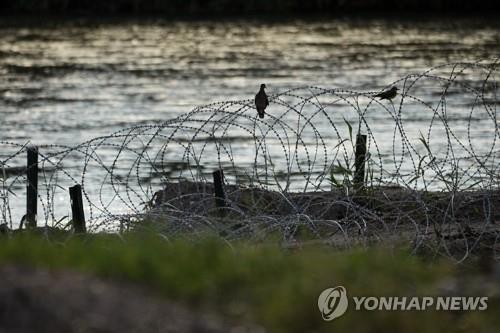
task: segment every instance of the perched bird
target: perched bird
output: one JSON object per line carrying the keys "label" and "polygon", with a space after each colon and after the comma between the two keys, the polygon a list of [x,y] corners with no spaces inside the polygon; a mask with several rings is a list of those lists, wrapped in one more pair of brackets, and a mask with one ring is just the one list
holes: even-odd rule
{"label": "perched bird", "polygon": [[380,93],[374,96],[375,97],[379,97],[381,101],[382,100],[384,99],[391,100],[397,95],[397,91],[400,90],[395,86],[394,86],[389,90],[387,90]]}
{"label": "perched bird", "polygon": [[266,85],[265,84],[261,84],[259,92],[256,94],[255,98],[255,102],[256,108],[260,118],[264,118],[264,111],[265,109],[269,104],[268,98],[265,92]]}

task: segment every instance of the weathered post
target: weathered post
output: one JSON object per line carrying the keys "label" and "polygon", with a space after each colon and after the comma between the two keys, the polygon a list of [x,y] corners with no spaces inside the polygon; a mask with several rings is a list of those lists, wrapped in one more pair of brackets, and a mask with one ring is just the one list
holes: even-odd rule
{"label": "weathered post", "polygon": [[78,184],[69,188],[70,199],[71,203],[72,215],[72,220],[73,228],[75,233],[86,233],[86,228],[84,212],[83,205],[81,185]]}
{"label": "weathered post", "polygon": [[365,184],[365,164],[367,148],[367,136],[365,135],[358,134],[356,139],[355,156],[355,172],[353,182],[355,189],[360,189],[364,188]]}
{"label": "weathered post", "polygon": [[27,206],[26,219],[26,225],[28,228],[32,228],[36,227],[37,221],[37,208],[38,186],[38,148],[35,146],[31,146],[27,148],[27,201],[26,208]]}
{"label": "weathered post", "polygon": [[213,172],[214,187],[215,199],[215,203],[216,207],[220,209],[225,207],[226,206],[224,189],[223,188],[223,182],[224,176],[223,171],[224,170],[220,169],[218,170]]}

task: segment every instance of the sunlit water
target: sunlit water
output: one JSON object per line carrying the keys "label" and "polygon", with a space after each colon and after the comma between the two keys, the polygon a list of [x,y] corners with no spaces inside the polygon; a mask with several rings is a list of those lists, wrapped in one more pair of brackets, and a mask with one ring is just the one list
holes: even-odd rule
{"label": "sunlit water", "polygon": [[[0,140],[23,144],[29,142],[39,145],[59,144],[71,146],[92,138],[109,134],[130,126],[159,123],[186,113],[196,106],[218,101],[252,99],[261,83],[267,83],[269,96],[300,86],[317,86],[327,88],[344,88],[359,91],[377,91],[402,77],[450,62],[476,60],[500,55],[500,23],[470,19],[454,20],[431,20],[427,22],[383,20],[331,20],[316,21],[258,22],[254,21],[218,22],[155,22],[73,25],[67,24],[57,28],[45,27],[0,27]],[[415,117],[413,126],[411,116],[405,123],[415,137],[420,131],[425,132],[429,125]],[[394,124],[377,123],[373,126],[380,135],[389,129],[388,138],[392,138]],[[24,206],[22,192],[17,199],[11,199],[11,207],[22,211]],[[379,147],[391,157],[392,145]],[[455,129],[466,133],[467,121]],[[435,91],[429,91],[427,100],[436,100]],[[87,190],[92,191],[92,181],[87,181]],[[96,179],[96,188],[101,185],[102,179]],[[469,103],[457,97],[456,103]],[[4,159],[9,152],[1,152]],[[267,111],[273,113],[273,104]]]}

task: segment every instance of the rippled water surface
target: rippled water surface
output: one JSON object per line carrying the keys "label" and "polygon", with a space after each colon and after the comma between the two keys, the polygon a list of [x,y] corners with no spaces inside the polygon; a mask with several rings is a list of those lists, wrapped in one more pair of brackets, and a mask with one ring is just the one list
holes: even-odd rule
{"label": "rippled water surface", "polygon": [[414,22],[327,20],[320,22],[293,21],[282,23],[269,23],[241,21],[235,22],[144,23],[98,24],[79,26],[13,28],[1,27],[0,33],[0,139],[5,140],[31,140],[40,144],[61,141],[71,144],[96,136],[110,133],[125,126],[148,122],[158,122],[188,111],[197,105],[223,100],[252,98],[261,82],[267,83],[271,94],[302,85],[317,85],[329,88],[350,87],[359,90],[376,90],[405,75],[447,62],[478,59],[500,54],[500,25],[492,22],[478,22],[474,20]]}
{"label": "rippled water surface", "polygon": [[[266,82],[270,96],[299,86],[317,86],[327,88],[344,88],[359,91],[377,91],[404,76],[450,62],[475,60],[500,56],[500,23],[473,19],[412,21],[382,20],[331,20],[316,21],[259,22],[255,21],[192,22],[135,22],[74,24],[66,23],[60,26],[10,27],[4,24],[0,29],[0,140],[21,143],[74,145],[91,138],[109,134],[129,126],[159,123],[188,112],[196,106],[218,101],[252,99],[261,83]],[[415,133],[428,127],[417,118],[405,121]],[[435,91],[429,90],[425,98],[432,101],[438,98]],[[382,134],[387,130],[382,122],[373,127]],[[469,103],[457,95],[455,103]],[[387,124],[392,131],[394,124]],[[464,121],[463,130],[468,126]]]}

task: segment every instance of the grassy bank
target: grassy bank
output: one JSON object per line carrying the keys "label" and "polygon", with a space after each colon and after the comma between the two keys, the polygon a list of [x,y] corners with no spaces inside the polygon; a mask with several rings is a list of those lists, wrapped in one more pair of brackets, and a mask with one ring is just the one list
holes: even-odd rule
{"label": "grassy bank", "polygon": [[[213,240],[206,240],[195,244],[183,241],[167,241],[156,236],[124,236],[97,235],[80,238],[50,240],[37,236],[18,235],[12,238],[0,240],[0,263],[4,265],[17,264],[49,268],[54,270],[69,269],[89,273],[116,280],[133,282],[150,288],[157,293],[202,311],[206,308],[234,321],[259,323],[272,332],[341,331],[354,328],[359,332],[379,332],[383,330],[411,332],[492,331],[500,325],[498,291],[481,290],[495,275],[489,270],[480,271],[476,266],[459,267],[445,261],[424,259],[411,256],[403,249],[397,250],[383,248],[368,250],[351,250],[347,252],[337,252],[318,246],[287,252],[272,245],[257,245],[239,244],[232,246]],[[332,322],[323,322],[317,307],[317,297],[323,289],[339,285],[345,286],[350,296],[392,295],[409,296],[449,295],[497,296],[490,298],[487,312],[448,312],[424,311],[420,312],[354,311],[352,304],[346,314]]]}

